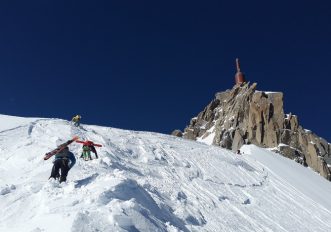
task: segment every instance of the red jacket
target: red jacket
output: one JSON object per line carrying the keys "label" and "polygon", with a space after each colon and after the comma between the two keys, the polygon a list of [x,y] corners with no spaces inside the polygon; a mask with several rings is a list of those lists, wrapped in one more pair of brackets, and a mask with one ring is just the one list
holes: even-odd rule
{"label": "red jacket", "polygon": [[91,151],[96,154],[97,154],[95,147],[95,146],[100,147],[102,147],[102,145],[93,143],[93,142],[88,140],[86,141],[80,141],[78,140],[75,142],[83,144],[83,146],[86,146],[90,147]]}

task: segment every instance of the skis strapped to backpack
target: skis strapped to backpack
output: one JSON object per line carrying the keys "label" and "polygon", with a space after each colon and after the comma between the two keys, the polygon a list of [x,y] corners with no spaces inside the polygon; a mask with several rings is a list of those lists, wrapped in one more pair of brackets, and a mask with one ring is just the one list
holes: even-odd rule
{"label": "skis strapped to backpack", "polygon": [[102,145],[100,144],[95,144],[94,142],[90,141],[89,140],[85,141],[76,140],[77,143],[80,143],[86,146],[91,146],[102,147]]}
{"label": "skis strapped to backpack", "polygon": [[60,145],[55,149],[45,154],[44,158],[42,159],[47,160],[54,155],[60,152],[70,144],[75,141],[79,139],[79,137],[78,136],[74,136],[71,140],[69,140],[66,142]]}

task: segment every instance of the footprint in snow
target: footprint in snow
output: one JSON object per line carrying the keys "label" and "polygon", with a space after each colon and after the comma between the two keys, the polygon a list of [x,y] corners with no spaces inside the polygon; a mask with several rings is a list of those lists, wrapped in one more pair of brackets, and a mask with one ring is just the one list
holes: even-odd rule
{"label": "footprint in snow", "polygon": [[217,199],[222,202],[222,201],[229,200],[230,200],[229,197],[225,196],[221,196]]}
{"label": "footprint in snow", "polygon": [[242,204],[246,205],[251,204],[251,203],[250,199],[246,199]]}
{"label": "footprint in snow", "polygon": [[3,187],[0,187],[0,195],[5,195],[10,193],[17,188],[16,187],[15,185],[11,185],[9,186],[7,185]]}

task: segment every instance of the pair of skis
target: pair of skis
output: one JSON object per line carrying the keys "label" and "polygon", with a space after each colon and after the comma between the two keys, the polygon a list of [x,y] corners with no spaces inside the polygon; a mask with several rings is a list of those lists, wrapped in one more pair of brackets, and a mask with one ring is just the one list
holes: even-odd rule
{"label": "pair of skis", "polygon": [[76,140],[77,143],[80,143],[86,146],[91,146],[102,147],[102,145],[100,144],[95,144],[94,142],[90,141],[89,140],[85,141]]}
{"label": "pair of skis", "polygon": [[50,158],[54,155],[60,152],[67,147],[67,146],[75,141],[76,141],[80,138],[78,136],[74,136],[71,140],[69,140],[66,142],[60,145],[55,149],[45,154],[44,158],[42,159],[47,160]]}

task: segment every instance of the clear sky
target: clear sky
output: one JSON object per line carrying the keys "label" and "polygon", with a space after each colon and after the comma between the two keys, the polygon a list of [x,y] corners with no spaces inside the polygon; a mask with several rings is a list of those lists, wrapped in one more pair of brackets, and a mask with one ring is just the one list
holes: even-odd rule
{"label": "clear sky", "polygon": [[0,106],[0,113],[11,115],[70,119],[76,114],[81,114],[85,123],[129,129],[169,133],[174,129],[183,129],[192,117],[196,116],[214,97],[214,93],[231,88],[234,84],[235,58],[240,57],[242,70],[249,81],[258,83],[258,90],[284,92],[285,111],[298,115],[301,124],[331,142],[330,123],[331,109],[330,105],[331,23],[331,4],[330,0],[310,1],[306,0],[280,1],[141,1],[41,1],[0,1]]}

